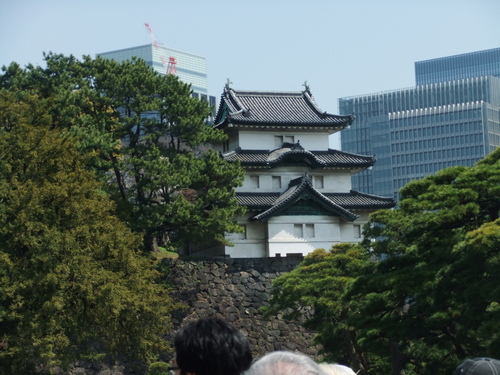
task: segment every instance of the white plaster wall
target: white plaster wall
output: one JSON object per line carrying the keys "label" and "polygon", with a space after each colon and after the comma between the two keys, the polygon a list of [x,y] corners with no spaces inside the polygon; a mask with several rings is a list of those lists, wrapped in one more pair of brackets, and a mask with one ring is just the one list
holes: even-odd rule
{"label": "white plaster wall", "polygon": [[[360,218],[353,222],[347,221],[338,217],[326,216],[279,216],[270,218],[267,222],[248,221],[255,213],[250,211],[240,218],[239,223],[246,226],[246,239],[231,239],[234,245],[225,247],[225,254],[233,258],[270,257],[293,255],[299,254],[304,256],[319,248],[329,250],[334,244],[343,243],[360,243],[363,238],[357,236],[358,230],[354,228],[355,224],[362,227],[368,220],[368,213],[360,213]],[[294,224],[314,224],[314,238],[309,238],[298,237],[294,235]]]}
{"label": "white plaster wall", "polygon": [[321,171],[326,174],[324,174],[324,191],[328,192],[332,192],[345,193],[350,192],[352,187],[351,180],[351,175],[349,171],[330,171],[330,174],[326,171]]}
{"label": "white plaster wall", "polygon": [[235,243],[235,247],[227,247],[226,245],[225,252],[226,255],[232,258],[262,258],[267,257],[266,247],[265,243],[259,242],[260,243]]}
{"label": "white plaster wall", "polygon": [[260,131],[256,130],[252,131],[239,131],[239,145],[242,149],[271,150],[277,148],[275,144],[275,136],[294,136],[294,142],[300,141],[301,146],[308,150],[328,150],[329,146],[329,136],[327,132],[317,133],[304,133],[298,132],[277,130],[273,132],[267,131]]}
{"label": "white plaster wall", "polygon": [[[268,222],[269,244],[269,257],[282,256],[289,254],[297,254],[306,255],[318,248],[329,249],[333,244],[341,242],[340,221],[338,217],[322,216],[279,216],[271,218]],[[294,224],[314,224],[314,238],[302,238],[294,236]]]}
{"label": "white plaster wall", "polygon": [[[354,243],[359,243],[363,240],[363,235],[362,231],[363,227],[369,220],[369,212],[361,212],[357,211],[359,212],[354,212],[360,217],[353,222],[346,221],[341,223],[340,227],[341,235],[341,242]],[[361,237],[358,236],[358,232],[361,232]],[[360,226],[359,230],[354,226]]]}
{"label": "white plaster wall", "polygon": [[234,246],[225,246],[225,254],[235,258],[267,257],[267,224],[256,221],[249,220],[256,212],[247,212],[238,220],[238,224],[246,226],[246,238],[236,240],[230,239]]}
{"label": "white plaster wall", "polygon": [[[237,192],[272,192],[277,191],[284,192],[288,187],[291,180],[301,177],[306,173],[313,179],[314,186],[314,176],[323,176],[324,185],[322,189],[315,185],[319,192],[339,192],[346,193],[351,190],[351,176],[349,172],[345,172],[334,170],[320,170],[312,171],[306,167],[293,167],[294,169],[287,167],[278,167],[278,168],[263,170],[251,170],[246,172],[245,178],[242,186],[235,189]],[[281,189],[273,188],[272,180],[272,176],[281,176]],[[259,189],[251,187],[250,176],[259,176]]]}
{"label": "white plaster wall", "polygon": [[[251,170],[246,172],[244,181],[241,187],[236,188],[236,191],[241,192],[276,192],[274,191],[284,192],[288,187],[291,180],[301,177],[310,169],[306,167],[293,167],[294,169],[279,167],[278,168],[262,170]],[[272,176],[281,176],[281,189],[274,189],[272,185]],[[250,176],[259,176],[259,188],[252,188],[250,180],[251,180]]]}

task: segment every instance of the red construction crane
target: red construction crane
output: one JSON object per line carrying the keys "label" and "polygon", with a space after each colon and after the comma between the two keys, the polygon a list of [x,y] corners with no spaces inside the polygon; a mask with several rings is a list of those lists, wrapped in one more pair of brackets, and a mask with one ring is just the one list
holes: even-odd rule
{"label": "red construction crane", "polygon": [[176,73],[176,62],[177,64],[175,57],[170,56],[168,62],[167,60],[163,54],[163,51],[160,51],[163,46],[163,44],[158,41],[156,37],[149,24],[147,23],[144,24],[150,35],[152,42],[153,47],[158,51],[160,52],[160,59],[165,69],[166,73],[166,75],[171,75],[169,74],[175,75]]}

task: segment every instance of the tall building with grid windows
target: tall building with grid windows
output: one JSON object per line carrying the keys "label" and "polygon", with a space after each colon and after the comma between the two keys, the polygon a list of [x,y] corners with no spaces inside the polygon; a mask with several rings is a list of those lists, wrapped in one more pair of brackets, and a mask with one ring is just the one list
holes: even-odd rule
{"label": "tall building with grid windows", "polygon": [[[343,115],[355,113],[356,118],[350,129],[342,131],[341,146],[343,151],[375,156],[377,161],[371,169],[352,176],[353,189],[377,195],[397,198],[398,191],[409,181],[423,178],[444,168],[456,165],[471,166],[496,148],[500,146],[500,77],[493,76],[495,65],[500,71],[500,55],[497,49],[474,53],[433,60],[429,60],[429,66],[433,66],[443,75],[431,77],[426,61],[418,63],[417,81],[427,83],[408,88],[394,90],[339,99],[339,113]],[[473,73],[471,60],[464,57],[474,56],[477,75]],[[496,65],[491,63],[485,64],[484,60],[497,56]],[[460,78],[457,67],[463,64],[464,77]],[[488,75],[482,76],[485,66],[489,66]],[[454,79],[446,81],[438,80],[448,76]]]}
{"label": "tall building with grid windows", "polygon": [[209,101],[210,105],[216,106],[216,100],[215,96],[209,96],[208,91],[206,58],[201,56],[168,48],[162,45],[147,44],[140,46],[100,53],[97,55],[105,58],[121,62],[125,60],[131,60],[133,56],[145,60],[147,64],[159,73],[166,74],[166,69],[164,65],[164,61],[168,61],[170,57],[174,57],[176,61],[176,73],[180,80],[185,83],[190,84],[193,91],[193,96]]}
{"label": "tall building with grid windows", "polygon": [[428,60],[415,62],[415,71],[416,85],[422,85],[471,78],[481,76],[495,76],[500,77],[500,48],[486,50]]}

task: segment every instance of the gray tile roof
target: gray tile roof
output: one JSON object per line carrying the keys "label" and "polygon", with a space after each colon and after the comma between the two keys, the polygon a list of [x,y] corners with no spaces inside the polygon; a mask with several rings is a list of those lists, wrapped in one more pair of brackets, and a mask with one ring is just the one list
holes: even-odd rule
{"label": "gray tile roof", "polygon": [[357,192],[357,191],[352,190],[348,193],[325,193],[324,195],[333,202],[347,209],[353,210],[382,209],[387,208],[391,208],[395,206],[395,201],[393,198],[389,198]]}
{"label": "gray tile roof", "polygon": [[[322,195],[333,203],[347,210],[357,211],[362,210],[371,210],[391,208],[395,206],[395,202],[393,198],[388,198],[357,192],[352,190],[348,193],[323,193]],[[280,193],[260,193],[238,192],[236,195],[239,204],[246,207],[251,210],[260,211],[268,210],[275,204],[276,204],[281,195]]]}
{"label": "gray tile roof", "polygon": [[354,121],[354,115],[345,116],[330,114],[321,110],[317,105],[308,88],[301,92],[272,92],[250,91],[236,91],[226,86],[221,98],[218,112],[215,121],[216,127],[223,127],[230,123],[234,125],[267,126],[300,126],[341,129],[346,127]]}
{"label": "gray tile roof", "polygon": [[[253,205],[247,207],[255,209],[260,207],[264,210],[253,217],[254,220],[264,221],[275,215],[279,215],[280,212],[291,206],[301,198],[305,193],[317,203],[327,210],[350,221],[354,221],[358,216],[333,201],[322,194],[312,186],[311,180],[306,174],[302,177],[291,181],[287,190],[281,194],[260,195],[252,197],[248,195],[245,196],[237,192],[237,197],[240,204],[244,199],[250,204],[253,197],[255,200]],[[255,199],[258,198],[259,202]]]}
{"label": "gray tile roof", "polygon": [[243,150],[239,148],[231,152],[222,155],[226,161],[232,161],[239,160],[242,166],[259,166],[271,168],[275,167],[286,161],[292,160],[297,161],[305,161],[314,168],[356,168],[365,169],[371,166],[375,163],[376,159],[370,156],[366,156],[330,149],[327,151],[310,151],[303,149],[299,144],[284,144],[282,148],[271,150]]}
{"label": "gray tile roof", "polygon": [[256,193],[240,192],[236,193],[237,200],[239,204],[246,207],[250,209],[261,210],[267,209],[271,207],[280,195],[280,193]]}

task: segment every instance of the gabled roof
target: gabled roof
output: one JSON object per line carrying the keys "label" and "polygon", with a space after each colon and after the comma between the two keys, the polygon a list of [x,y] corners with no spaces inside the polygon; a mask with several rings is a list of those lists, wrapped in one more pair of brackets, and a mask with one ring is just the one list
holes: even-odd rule
{"label": "gabled roof", "polygon": [[306,173],[303,177],[291,181],[287,190],[275,198],[271,206],[253,217],[254,220],[264,221],[273,216],[279,215],[279,213],[290,207],[303,198],[311,199],[318,204],[324,209],[334,214],[344,218],[350,221],[354,221],[358,216],[337,204],[322,194],[312,186],[311,180]]}
{"label": "gabled roof", "polygon": [[[348,193],[327,193],[321,194],[327,199],[346,210],[358,211],[365,210],[373,210],[394,208],[395,204],[395,199],[366,194],[352,190]],[[266,192],[262,193],[250,192],[237,192],[236,196],[239,204],[246,207],[247,209],[257,211],[266,211],[272,208],[276,203],[281,194],[277,192]]]}
{"label": "gabled roof", "polygon": [[330,149],[326,151],[310,151],[306,150],[298,143],[294,144],[284,143],[282,147],[274,150],[243,150],[239,148],[234,151],[221,155],[227,161],[232,161],[239,160],[244,167],[263,167],[272,168],[280,165],[287,161],[301,161],[307,163],[312,168],[346,168],[365,169],[371,167],[376,161],[375,157],[361,155]]}
{"label": "gabled roof", "polygon": [[318,107],[307,86],[303,92],[283,92],[243,91],[235,91],[226,84],[215,120],[215,127],[222,128],[229,126],[257,126],[261,127],[292,126],[298,126],[312,128],[328,128],[340,130],[351,124],[355,120],[353,115],[344,116],[329,114]]}

